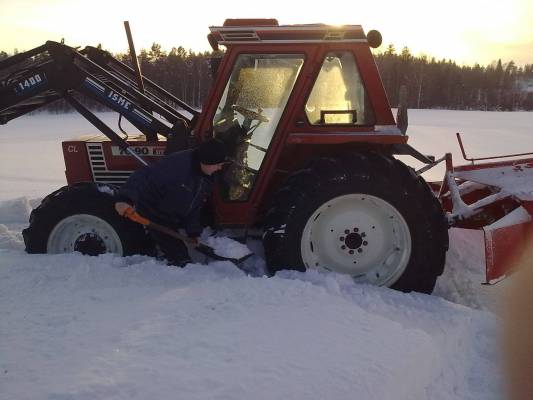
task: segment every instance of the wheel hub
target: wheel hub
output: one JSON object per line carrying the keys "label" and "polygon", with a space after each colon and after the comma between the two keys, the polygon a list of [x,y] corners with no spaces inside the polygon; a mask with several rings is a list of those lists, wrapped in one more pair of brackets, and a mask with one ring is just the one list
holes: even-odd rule
{"label": "wheel hub", "polygon": [[365,232],[358,233],[359,229],[354,227],[353,232],[346,230],[345,231],[346,236],[341,236],[340,239],[341,242],[344,242],[344,245],[340,248],[344,247],[350,250],[355,250],[361,248],[361,246],[367,246],[368,242],[363,239],[367,236]]}
{"label": "wheel hub", "polygon": [[84,233],[77,238],[74,243],[74,250],[86,255],[94,256],[105,253],[107,249],[104,240],[100,236],[95,233]]}

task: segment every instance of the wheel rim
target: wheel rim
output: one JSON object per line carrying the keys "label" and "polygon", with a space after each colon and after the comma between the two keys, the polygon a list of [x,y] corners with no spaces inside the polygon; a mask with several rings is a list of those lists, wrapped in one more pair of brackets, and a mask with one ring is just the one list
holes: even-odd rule
{"label": "wheel rim", "polygon": [[47,252],[52,254],[67,253],[77,251],[87,255],[96,255],[104,253],[114,253],[122,255],[123,251],[121,240],[113,227],[103,219],[92,215],[84,214],[76,214],[68,217],[59,222],[54,228],[50,234],[47,244]]}
{"label": "wheel rim", "polygon": [[395,283],[406,269],[411,253],[411,235],[406,221],[396,208],[381,198],[364,194],[350,194],[334,198],[320,206],[310,217],[303,230],[301,242],[301,252],[303,261],[307,268],[323,268],[333,271],[350,275],[358,282],[363,282],[381,286],[389,286]]}

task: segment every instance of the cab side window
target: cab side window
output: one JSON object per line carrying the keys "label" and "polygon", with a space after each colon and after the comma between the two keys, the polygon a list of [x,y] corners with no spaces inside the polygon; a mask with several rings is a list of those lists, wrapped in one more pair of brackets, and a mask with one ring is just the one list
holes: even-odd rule
{"label": "cab side window", "polygon": [[352,125],[356,126],[367,125],[373,125],[375,121],[374,113],[353,56],[350,52],[330,52],[326,56],[306,104],[305,109],[308,120],[313,125]]}

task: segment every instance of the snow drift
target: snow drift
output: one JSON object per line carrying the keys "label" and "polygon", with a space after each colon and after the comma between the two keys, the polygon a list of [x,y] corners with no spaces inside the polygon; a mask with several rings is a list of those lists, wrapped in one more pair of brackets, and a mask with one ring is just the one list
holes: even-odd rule
{"label": "snow drift", "polygon": [[[223,398],[292,398],[425,399],[498,399],[501,393],[496,348],[497,319],[493,314],[450,303],[436,296],[405,294],[381,288],[357,285],[347,276],[317,271],[302,273],[285,271],[272,278],[247,276],[229,262],[215,262],[208,265],[192,264],[183,269],[169,267],[148,257],[138,256],[123,258],[108,254],[90,258],[79,254],[51,255],[28,255],[23,252],[21,232],[32,202],[25,198],[0,202],[0,212],[9,222],[0,220],[0,369],[3,373],[0,389],[3,398],[32,399],[83,399],[106,398],[118,399],[175,398],[200,399]],[[441,293],[480,306],[474,290],[467,285],[458,290],[455,281],[445,278],[439,285]],[[466,252],[461,262],[475,265],[480,261]],[[265,262],[257,255],[252,261],[259,270]],[[212,241],[225,242],[222,237]]]}
{"label": "snow drift", "polygon": [[33,207],[27,197],[22,197],[11,200],[3,201],[0,202],[0,222],[3,223],[27,223],[30,214]]}
{"label": "snow drift", "polygon": [[492,350],[496,322],[492,314],[449,303],[439,298],[417,294],[404,294],[385,289],[356,285],[345,276],[313,271],[305,273],[284,273],[274,278],[250,278],[227,262],[190,265],[183,269],[171,268],[144,257],[119,258],[112,255],[85,257],[78,254],[58,255],[26,255],[19,251],[5,251],[1,253],[0,284],[0,317],[2,321],[0,346],[3,398],[93,399],[98,398],[129,399],[293,398],[322,399],[326,398],[391,399],[498,399],[497,356]]}

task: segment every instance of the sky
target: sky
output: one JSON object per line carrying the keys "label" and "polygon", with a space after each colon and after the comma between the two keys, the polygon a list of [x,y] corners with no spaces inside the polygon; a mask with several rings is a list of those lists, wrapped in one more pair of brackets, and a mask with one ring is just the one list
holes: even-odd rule
{"label": "sky", "polygon": [[0,49],[8,52],[28,50],[50,40],[60,41],[63,37],[69,46],[101,45],[110,52],[125,52],[128,46],[122,21],[129,20],[137,50],[150,47],[156,41],[166,50],[179,46],[196,51],[208,50],[207,36],[209,26],[223,24],[225,18],[277,18],[281,24],[317,23],[362,25],[365,30],[377,29],[382,33],[384,44],[381,51],[391,42],[399,52],[405,45],[416,55],[424,54],[438,58],[452,59],[461,64],[472,64],[476,62],[486,65],[500,58],[505,62],[511,60],[520,65],[533,64],[533,0],[512,0],[493,2],[485,0],[449,0],[445,1],[417,0],[389,1],[329,0],[325,2],[311,1],[305,7],[300,1],[282,0],[271,0],[259,2],[244,0],[217,2],[209,0],[187,1],[152,0],[148,1],[94,0],[0,0]]}

